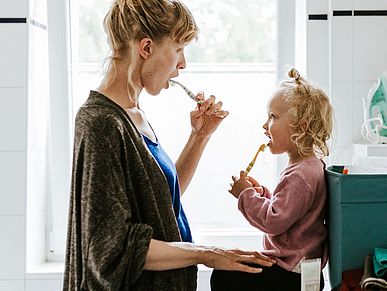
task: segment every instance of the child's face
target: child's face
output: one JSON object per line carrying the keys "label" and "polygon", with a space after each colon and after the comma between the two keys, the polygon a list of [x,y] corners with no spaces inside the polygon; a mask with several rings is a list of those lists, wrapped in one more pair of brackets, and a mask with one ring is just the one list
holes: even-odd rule
{"label": "child's face", "polygon": [[270,138],[270,142],[268,144],[270,150],[273,154],[277,154],[288,153],[289,155],[290,162],[295,159],[299,156],[296,145],[291,141],[291,132],[290,127],[291,121],[291,117],[289,113],[289,107],[287,103],[283,102],[283,93],[280,91],[278,91],[273,94],[268,103],[267,112],[268,110],[268,118],[266,122],[263,126],[265,130],[265,134]]}

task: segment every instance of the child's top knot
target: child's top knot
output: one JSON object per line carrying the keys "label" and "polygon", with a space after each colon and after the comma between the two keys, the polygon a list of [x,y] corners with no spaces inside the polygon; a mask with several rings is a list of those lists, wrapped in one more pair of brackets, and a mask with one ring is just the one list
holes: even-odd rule
{"label": "child's top knot", "polygon": [[299,81],[298,80],[300,77],[300,75],[298,71],[296,70],[298,69],[293,68],[288,72],[288,76],[291,78],[295,79],[295,81]]}

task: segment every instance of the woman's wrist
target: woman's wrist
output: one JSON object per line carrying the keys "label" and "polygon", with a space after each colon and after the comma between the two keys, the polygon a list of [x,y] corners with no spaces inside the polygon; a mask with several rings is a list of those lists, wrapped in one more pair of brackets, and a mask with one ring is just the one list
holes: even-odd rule
{"label": "woman's wrist", "polygon": [[213,248],[212,247],[198,246],[197,247],[196,251],[197,253],[197,264],[203,264],[207,266],[212,264],[210,262],[213,252]]}
{"label": "woman's wrist", "polygon": [[191,134],[191,138],[193,138],[194,142],[197,143],[207,143],[209,140],[211,136],[209,135],[204,135],[199,132],[192,130]]}
{"label": "woman's wrist", "polygon": [[[183,244],[185,249],[189,250],[191,253],[191,257],[190,255],[193,264],[197,265],[198,264],[202,264],[206,265],[209,263],[213,249],[212,247],[202,246],[190,243],[186,244]],[[180,245],[182,245],[181,242]]]}

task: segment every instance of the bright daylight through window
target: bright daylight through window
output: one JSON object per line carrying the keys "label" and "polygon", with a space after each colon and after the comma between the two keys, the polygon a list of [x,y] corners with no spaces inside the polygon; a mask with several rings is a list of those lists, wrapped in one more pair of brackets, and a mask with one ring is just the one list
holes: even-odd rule
{"label": "bright daylight through window", "polygon": [[[267,141],[262,128],[266,115],[266,103],[275,82],[276,32],[276,1],[266,0],[185,0],[186,5],[191,9],[200,29],[199,39],[186,48],[187,69],[181,71],[178,80],[194,92],[204,91],[207,97],[212,94],[224,103],[223,107],[231,113],[213,136],[205,151],[193,180],[182,199],[196,242],[201,233],[219,231],[231,232],[258,231],[247,224],[237,208],[237,201],[228,191],[232,175],[236,175],[247,166],[260,144]],[[72,24],[73,51],[76,58],[73,80],[73,120],[79,106],[84,102],[90,89],[94,89],[99,85],[102,74],[102,63],[108,55],[108,48],[105,34],[102,27],[102,20],[110,4],[109,0],[83,0],[78,2],[78,18]],[[144,91],[140,99],[140,104],[156,133],[160,142],[172,160],[176,160],[190,133],[189,112],[196,106],[179,87],[172,87],[157,96],[148,96]],[[261,155],[250,174],[263,184],[272,189],[276,178],[275,159],[268,151]]]}

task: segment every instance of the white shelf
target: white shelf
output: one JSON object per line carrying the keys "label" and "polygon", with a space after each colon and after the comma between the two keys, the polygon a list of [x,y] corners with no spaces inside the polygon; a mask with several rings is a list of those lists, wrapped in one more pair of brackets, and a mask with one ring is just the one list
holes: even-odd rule
{"label": "white shelf", "polygon": [[387,144],[371,144],[355,143],[354,146],[354,156],[363,157],[386,157],[387,159]]}
{"label": "white shelf", "polygon": [[371,144],[367,143],[363,140],[360,140],[354,143],[354,150],[353,155],[352,164],[356,166],[369,167],[387,168],[387,144]]}

